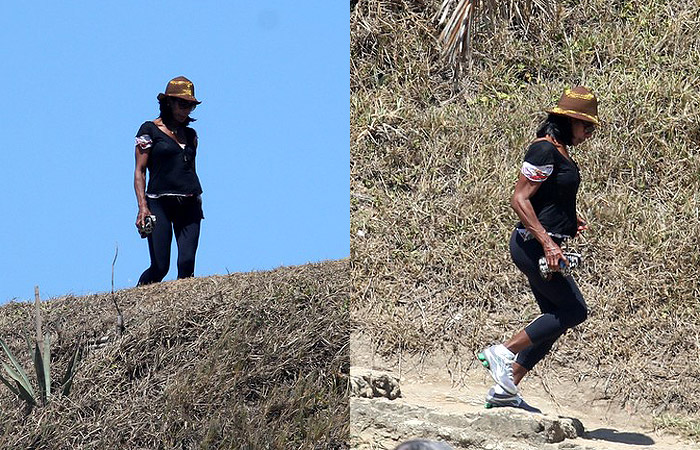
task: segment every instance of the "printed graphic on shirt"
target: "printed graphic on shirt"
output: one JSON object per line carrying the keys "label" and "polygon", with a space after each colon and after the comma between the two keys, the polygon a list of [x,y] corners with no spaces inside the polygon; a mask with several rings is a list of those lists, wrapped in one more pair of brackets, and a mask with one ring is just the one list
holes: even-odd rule
{"label": "printed graphic on shirt", "polygon": [[152,140],[150,136],[146,134],[145,134],[135,138],[135,145],[139,147],[140,151],[143,152],[151,148],[152,144]]}
{"label": "printed graphic on shirt", "polygon": [[550,164],[539,166],[534,165],[524,160],[521,172],[528,180],[535,182],[543,182],[552,174],[554,166]]}

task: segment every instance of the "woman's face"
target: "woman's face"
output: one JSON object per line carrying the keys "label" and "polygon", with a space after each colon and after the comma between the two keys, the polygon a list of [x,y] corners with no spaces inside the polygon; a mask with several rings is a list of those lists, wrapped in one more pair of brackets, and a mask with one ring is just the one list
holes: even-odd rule
{"label": "woman's face", "polygon": [[182,99],[175,97],[170,97],[169,102],[174,119],[178,122],[184,122],[188,117],[191,111],[195,108],[196,104],[192,102]]}
{"label": "woman's face", "polygon": [[591,137],[594,132],[596,127],[594,123],[572,118],[571,117],[572,135],[572,145],[574,146],[579,144]]}

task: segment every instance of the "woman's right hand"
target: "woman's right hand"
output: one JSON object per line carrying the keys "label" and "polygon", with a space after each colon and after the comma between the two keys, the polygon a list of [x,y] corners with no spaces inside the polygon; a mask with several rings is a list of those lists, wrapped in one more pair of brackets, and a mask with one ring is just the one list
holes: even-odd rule
{"label": "woman's right hand", "polygon": [[559,262],[563,260],[565,265],[568,266],[568,261],[565,257],[561,249],[554,241],[551,241],[544,246],[543,245],[545,257],[550,270],[555,271],[560,271],[560,266]]}
{"label": "woman's right hand", "polygon": [[137,229],[142,229],[145,224],[145,217],[151,215],[150,209],[146,206],[142,207],[140,207],[139,210],[136,221],[136,225]]}

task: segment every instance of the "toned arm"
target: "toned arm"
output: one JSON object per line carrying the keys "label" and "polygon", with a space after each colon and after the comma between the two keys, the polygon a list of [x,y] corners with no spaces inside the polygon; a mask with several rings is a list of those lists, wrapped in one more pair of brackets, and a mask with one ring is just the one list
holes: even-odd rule
{"label": "toned arm", "polygon": [[134,183],[134,188],[137,200],[139,212],[137,216],[136,227],[143,226],[145,217],[151,214],[146,201],[146,196],[145,192],[146,188],[146,172],[148,160],[148,152],[143,150],[137,145],[135,147],[135,160]]}
{"label": "toned arm", "polygon": [[548,234],[538,219],[530,200],[538,190],[541,184],[530,180],[521,173],[515,185],[514,193],[511,199],[511,206],[519,217],[522,224],[534,237],[542,246],[549,266],[552,270],[558,270],[559,259],[562,259],[568,264],[561,249],[552,239]]}

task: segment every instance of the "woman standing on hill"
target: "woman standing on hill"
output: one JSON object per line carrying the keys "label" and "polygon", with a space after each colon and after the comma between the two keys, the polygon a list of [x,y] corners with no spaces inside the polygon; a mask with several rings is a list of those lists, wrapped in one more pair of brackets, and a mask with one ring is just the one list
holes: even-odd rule
{"label": "woman standing on hill", "polygon": [[[569,154],[568,147],[580,144],[591,137],[599,123],[596,98],[586,87],[577,87],[565,90],[556,107],[546,111],[550,114],[539,128],[535,139],[527,149],[511,203],[520,220],[510,238],[510,253],[515,264],[526,276],[542,314],[504,343],[486,348],[478,357],[489,370],[497,384],[487,393],[487,406],[520,406],[522,402],[517,386],[524,376],[549,352],[555,341],[569,329],[583,322],[588,317],[586,304],[573,278],[559,273],[561,263],[569,265],[560,247],[563,241],[576,236],[587,228],[585,222],[576,213],[576,197],[580,182],[579,168]],[[547,280],[540,275],[538,261],[544,255],[549,269],[555,273]]]}
{"label": "woman standing on hill", "polygon": [[[147,237],[151,264],[140,277],[138,285],[160,282],[168,272],[170,261],[170,249],[174,231],[178,249],[178,279],[193,276],[196,252],[200,233],[200,223],[203,218],[201,203],[202,189],[196,172],[195,161],[197,149],[197,133],[187,125],[196,120],[188,116],[200,102],[195,98],[193,82],[181,76],[169,81],[165,91],[157,96],[160,107],[160,116],[152,121],[147,121],[141,125],[136,136],[134,186],[139,209],[136,224],[142,237]],[[150,176],[146,187],[146,171]]]}

